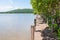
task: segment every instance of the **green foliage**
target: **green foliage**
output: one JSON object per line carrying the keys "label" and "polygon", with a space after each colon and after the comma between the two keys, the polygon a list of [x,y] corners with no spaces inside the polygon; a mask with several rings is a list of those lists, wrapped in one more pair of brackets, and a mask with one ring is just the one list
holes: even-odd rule
{"label": "green foliage", "polygon": [[58,30],[57,36],[60,37],[60,27]]}
{"label": "green foliage", "polygon": [[58,11],[56,10],[60,11],[56,8],[59,8],[59,5],[58,4],[60,0],[31,0],[31,3],[34,10],[34,13],[39,14],[43,14],[41,13],[46,14],[50,14],[48,13],[53,14],[51,13],[53,10]]}
{"label": "green foliage", "polygon": [[[60,37],[60,28],[57,27],[59,27],[56,21],[56,18],[60,17],[60,0],[31,0],[31,3],[35,14],[41,14],[45,16],[46,18],[47,20],[48,18],[48,24],[51,28],[53,25],[55,31],[56,29],[58,33],[58,37]],[[53,22],[53,18],[54,20],[54,24],[52,24]]]}

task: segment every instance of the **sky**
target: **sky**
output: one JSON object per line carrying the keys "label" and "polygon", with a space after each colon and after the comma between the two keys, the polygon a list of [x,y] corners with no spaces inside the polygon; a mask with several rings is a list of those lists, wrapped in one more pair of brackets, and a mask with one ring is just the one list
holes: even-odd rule
{"label": "sky", "polygon": [[19,9],[18,8],[20,9],[27,8],[32,8],[30,2],[30,0],[0,0],[0,12],[3,11],[7,11],[15,9]]}

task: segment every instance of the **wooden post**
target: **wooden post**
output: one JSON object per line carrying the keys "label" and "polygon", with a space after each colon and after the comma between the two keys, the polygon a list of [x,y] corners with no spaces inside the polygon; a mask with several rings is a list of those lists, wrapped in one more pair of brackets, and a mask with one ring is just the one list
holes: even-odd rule
{"label": "wooden post", "polygon": [[36,19],[34,19],[34,26],[36,26]]}
{"label": "wooden post", "polygon": [[34,33],[35,29],[34,26],[31,26],[31,40],[34,40]]}

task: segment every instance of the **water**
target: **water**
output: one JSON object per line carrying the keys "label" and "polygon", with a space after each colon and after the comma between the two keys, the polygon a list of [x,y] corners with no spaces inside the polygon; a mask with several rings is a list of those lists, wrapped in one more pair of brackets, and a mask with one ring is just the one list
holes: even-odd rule
{"label": "water", "polygon": [[31,38],[31,34],[30,27],[33,23],[34,19],[34,15],[32,14],[25,14],[19,13],[21,14],[0,14],[0,40],[30,40]]}

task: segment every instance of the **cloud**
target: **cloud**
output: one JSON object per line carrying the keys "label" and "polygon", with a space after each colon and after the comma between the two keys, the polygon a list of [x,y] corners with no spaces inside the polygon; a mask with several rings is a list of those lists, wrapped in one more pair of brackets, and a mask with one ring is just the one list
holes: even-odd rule
{"label": "cloud", "polygon": [[0,11],[7,11],[12,9],[14,7],[10,6],[0,6]]}
{"label": "cloud", "polygon": [[[4,1],[2,0],[0,6],[0,12],[3,11],[8,11],[14,9],[14,4],[12,0],[6,0]],[[3,4],[3,2],[4,2],[4,3]]]}

